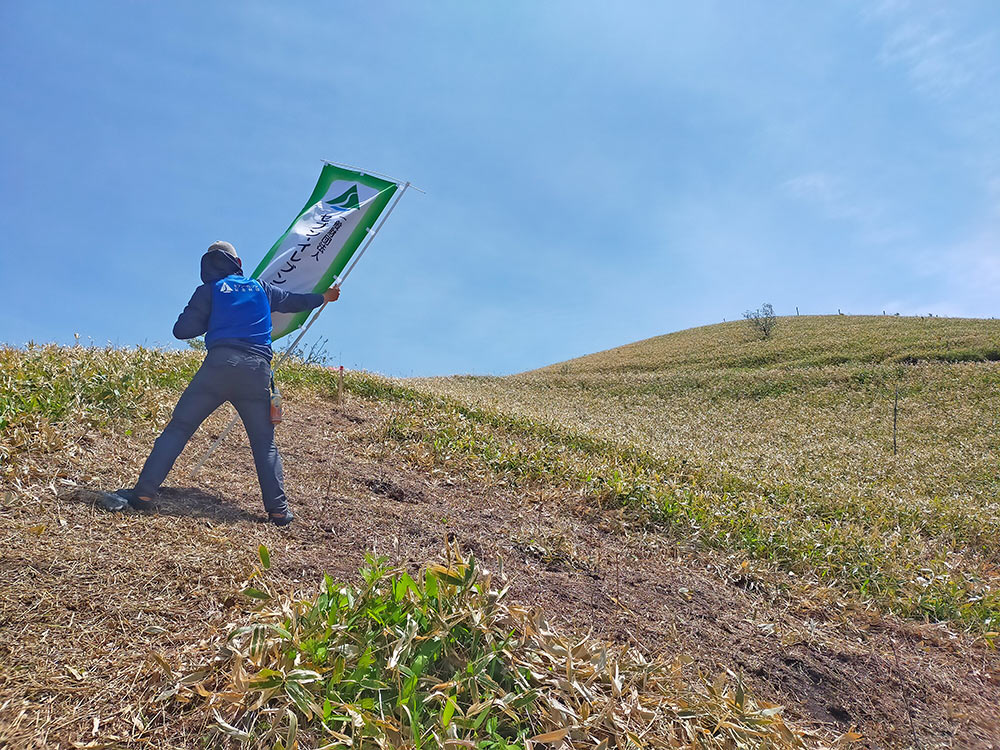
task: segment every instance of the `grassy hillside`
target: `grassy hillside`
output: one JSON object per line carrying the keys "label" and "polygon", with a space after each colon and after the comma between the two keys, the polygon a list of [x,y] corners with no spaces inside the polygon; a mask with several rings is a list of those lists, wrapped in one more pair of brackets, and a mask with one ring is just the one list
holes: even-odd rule
{"label": "grassy hillside", "polygon": [[[203,747],[207,738],[229,738],[236,746],[317,747],[328,741],[437,747],[455,738],[502,750],[538,734],[579,747],[629,745],[818,747],[857,740],[867,747],[987,747],[1000,730],[1000,658],[994,648],[996,536],[988,481],[965,476],[985,469],[979,433],[955,418],[946,424],[969,442],[956,459],[936,420],[917,417],[935,404],[982,417],[994,407],[987,323],[962,321],[962,335],[916,338],[926,356],[962,347],[964,363],[928,362],[882,342],[867,346],[880,356],[817,365],[806,334],[794,344],[798,324],[822,332],[827,320],[789,321],[770,343],[746,342],[737,326],[711,327],[625,347],[628,358],[611,352],[511,378],[457,378],[408,384],[351,372],[345,404],[335,405],[336,381],[332,372],[292,362],[280,375],[288,411],[278,434],[296,524],[277,530],[264,521],[245,435],[235,433],[195,482],[187,472],[229,416],[222,409],[207,422],[173,470],[155,513],[108,514],[94,508],[95,490],[129,485],[199,358],[196,353],[58,347],[0,348],[0,625],[10,637],[0,641],[0,747]],[[900,376],[905,429],[896,460],[884,433],[888,388]],[[957,501],[926,490],[931,481],[962,487]],[[641,369],[640,347],[661,353],[660,369]],[[747,361],[785,351],[765,369]],[[459,547],[480,561],[475,570],[456,556]],[[711,356],[691,345],[714,339]]]}
{"label": "grassy hillside", "polygon": [[[334,404],[337,380],[331,371],[292,362],[279,374],[290,412],[279,433],[297,523],[280,531],[264,521],[248,450],[235,435],[194,485],[187,471],[227,416],[214,414],[175,469],[154,513],[108,513],[95,508],[97,492],[129,484],[200,358],[195,352],[46,347],[0,348],[0,535],[0,626],[10,636],[0,648],[0,748],[251,747],[279,748],[476,746],[496,750],[524,747],[531,736],[573,747],[610,746],[631,735],[635,747],[668,741],[675,747],[731,747],[764,738],[776,748],[823,747],[840,731],[817,734],[785,721],[779,707],[754,697],[736,675],[705,680],[682,653],[666,646],[636,650],[617,633],[614,605],[594,588],[587,610],[552,606],[554,593],[567,587],[522,551],[528,548],[521,502],[454,474],[442,488],[434,476],[408,467],[396,424],[415,415],[449,421],[460,408],[364,374],[347,375],[347,404]],[[479,413],[474,420],[492,430],[509,423],[497,415]],[[469,553],[502,570],[497,583]],[[498,506],[512,523],[505,529],[491,518]],[[541,536],[547,521],[535,514],[534,534]],[[601,638],[583,631],[603,622]]]}
{"label": "grassy hillside", "polygon": [[[524,415],[626,446],[637,446],[669,465],[683,464],[694,478],[681,490],[652,478],[650,496],[693,536],[724,549],[740,549],[795,574],[838,586],[863,601],[879,604],[908,617],[948,622],[992,636],[1000,624],[1000,523],[997,414],[1000,409],[1000,321],[834,316],[782,318],[772,340],[755,340],[741,321],[678,332],[506,378],[455,377],[414,382],[414,386],[472,403]],[[893,455],[893,410],[898,388],[898,453]]]}
{"label": "grassy hillside", "polygon": [[535,373],[653,372],[705,371],[731,369],[796,368],[856,363],[861,364],[910,363],[921,361],[995,361],[1000,359],[1000,320],[879,316],[837,316],[801,316],[780,318],[776,334],[769,340],[762,342],[750,333],[743,320],[694,328],[652,338],[543,368]]}

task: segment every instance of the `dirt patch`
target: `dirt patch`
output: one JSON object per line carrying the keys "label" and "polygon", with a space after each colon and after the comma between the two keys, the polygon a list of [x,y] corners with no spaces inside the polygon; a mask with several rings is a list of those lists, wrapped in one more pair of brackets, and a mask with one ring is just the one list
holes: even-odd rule
{"label": "dirt patch", "polygon": [[423,494],[421,490],[412,488],[408,490],[391,480],[382,478],[365,480],[364,484],[374,493],[388,497],[398,502],[419,503],[423,498]]}
{"label": "dirt patch", "polygon": [[319,398],[293,402],[279,435],[296,524],[283,531],[266,524],[245,435],[233,435],[194,483],[185,473],[226,416],[218,414],[185,451],[153,513],[108,514],[95,510],[87,491],[129,485],[154,437],[97,436],[86,457],[49,456],[49,475],[5,497],[5,523],[0,533],[0,634],[0,747],[69,747],[71,742],[114,742],[123,748],[155,743],[197,748],[198,728],[177,720],[162,724],[140,715],[139,698],[158,673],[152,653],[177,667],[182,654],[207,648],[243,611],[234,587],[253,564],[258,544],[269,545],[277,574],[290,590],[310,590],[324,573],[353,580],[366,552],[373,551],[412,569],[440,553],[444,539],[452,535],[507,581],[516,600],[541,606],[555,623],[657,653],[690,656],[689,672],[714,675],[727,669],[741,675],[759,696],[786,706],[786,715],[832,737],[853,727],[863,735],[862,747],[997,747],[1000,728],[1000,657],[966,636],[854,609],[775,596],[773,586],[759,584],[728,557],[677,546],[667,537],[634,535],[615,513],[580,507],[576,495],[538,497],[403,463],[381,440],[379,426],[391,406],[353,401],[341,411]]}

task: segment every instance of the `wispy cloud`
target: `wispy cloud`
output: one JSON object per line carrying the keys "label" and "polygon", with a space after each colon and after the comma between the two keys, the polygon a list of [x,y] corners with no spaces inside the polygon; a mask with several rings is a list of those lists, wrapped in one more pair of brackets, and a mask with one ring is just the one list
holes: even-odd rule
{"label": "wispy cloud", "polygon": [[784,182],[781,187],[791,196],[817,205],[831,218],[859,221],[870,221],[873,217],[873,211],[850,197],[841,179],[833,175],[822,172],[814,172],[797,176]]}
{"label": "wispy cloud", "polygon": [[882,22],[888,30],[878,60],[885,65],[902,67],[916,88],[923,93],[942,99],[982,86],[995,79],[998,73],[994,52],[999,39],[994,29],[972,29],[953,12],[953,6],[939,3],[924,3],[893,0],[864,9],[865,16]]}
{"label": "wispy cloud", "polygon": [[997,314],[996,290],[1000,285],[1000,139],[1000,99],[996,96],[1000,88],[1000,33],[996,24],[983,23],[984,17],[996,16],[996,3],[943,3],[932,0],[885,0],[875,5],[865,3],[860,12],[866,21],[882,28],[884,35],[876,62],[886,68],[901,71],[913,92],[929,103],[939,126],[953,138],[950,155],[968,174],[970,191],[964,204],[968,211],[966,226],[953,227],[949,233],[956,239],[937,242],[918,242],[903,260],[924,283],[914,286],[913,298],[885,303],[902,312],[931,312],[950,315],[987,316]]}
{"label": "wispy cloud", "polygon": [[988,61],[988,54],[994,42],[990,35],[982,35],[969,40],[963,40],[952,30],[937,30],[919,22],[908,22],[901,25],[889,35],[881,54],[881,60],[887,64],[902,64],[918,89],[935,96],[946,97],[975,84],[984,77],[983,64]]}
{"label": "wispy cloud", "polygon": [[852,224],[860,240],[866,244],[883,245],[898,241],[911,235],[912,231],[908,227],[890,218],[887,210],[875,200],[860,196],[857,190],[852,190],[844,178],[825,172],[820,171],[800,175],[787,180],[779,186],[786,195],[813,206],[829,219]]}
{"label": "wispy cloud", "polygon": [[998,307],[996,297],[997,290],[1000,286],[1000,215],[993,222],[971,238],[949,247],[925,250],[916,257],[918,270],[926,275],[939,279],[943,287],[947,288],[950,297],[956,305],[972,314],[984,315],[996,313]]}

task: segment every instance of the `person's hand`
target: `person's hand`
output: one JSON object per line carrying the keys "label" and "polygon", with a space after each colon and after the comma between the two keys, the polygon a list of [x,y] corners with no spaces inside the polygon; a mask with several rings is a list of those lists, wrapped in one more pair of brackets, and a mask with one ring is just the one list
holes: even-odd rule
{"label": "person's hand", "polygon": [[324,291],[324,299],[327,303],[336,301],[340,295],[340,291],[339,286],[333,286]]}

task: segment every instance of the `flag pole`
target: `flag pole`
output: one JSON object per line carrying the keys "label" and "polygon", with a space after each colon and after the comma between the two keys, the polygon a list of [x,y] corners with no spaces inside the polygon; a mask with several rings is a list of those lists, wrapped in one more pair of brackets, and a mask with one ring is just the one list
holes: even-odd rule
{"label": "flag pole", "polygon": [[406,186],[418,191],[424,195],[426,192],[412,183],[401,180],[385,174],[365,169],[361,167],[323,159],[322,163],[347,169],[367,175],[378,177],[395,183],[401,186],[405,182]]}
{"label": "flag pole", "polygon": [[[342,276],[338,278],[334,286],[339,289],[364,254],[387,219],[399,202],[406,190],[411,186],[411,182],[405,182],[387,211],[382,216],[374,228],[369,228],[367,238]],[[235,426],[239,418],[239,414],[234,414],[226,427],[192,469],[190,473],[191,478],[196,477],[207,460],[211,457]],[[285,349],[271,366],[272,372],[278,368],[290,355],[309,329],[327,306],[328,302],[324,301],[289,347]]]}

